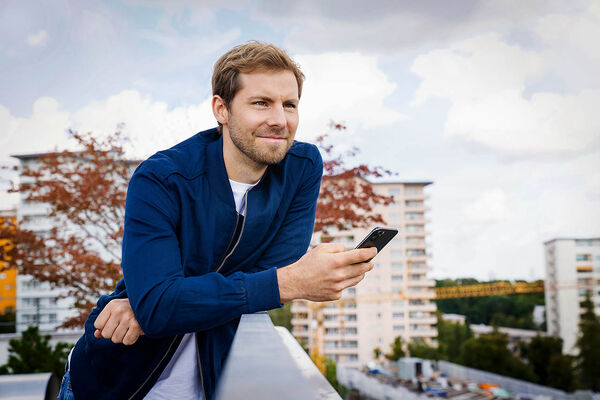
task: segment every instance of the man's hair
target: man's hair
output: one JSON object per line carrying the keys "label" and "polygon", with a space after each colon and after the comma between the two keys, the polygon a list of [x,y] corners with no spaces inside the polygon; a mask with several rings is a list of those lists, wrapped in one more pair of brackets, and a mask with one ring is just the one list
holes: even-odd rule
{"label": "man's hair", "polygon": [[294,75],[296,79],[298,87],[298,96],[301,96],[303,82],[305,77],[298,66],[285,51],[271,44],[258,41],[250,41],[246,43],[235,47],[220,57],[215,64],[212,79],[212,87],[213,95],[220,95],[228,108],[236,93],[241,89],[238,75],[241,73],[249,73],[261,70],[284,70],[291,71]]}

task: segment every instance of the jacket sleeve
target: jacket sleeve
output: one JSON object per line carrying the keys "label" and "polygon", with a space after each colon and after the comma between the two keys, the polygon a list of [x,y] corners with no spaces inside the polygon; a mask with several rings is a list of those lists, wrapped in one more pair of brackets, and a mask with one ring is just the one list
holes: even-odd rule
{"label": "jacket sleeve", "polygon": [[176,234],[178,215],[177,203],[161,179],[157,178],[149,169],[142,166],[134,174],[129,184],[126,203],[122,265],[128,294],[135,316],[146,335],[156,338],[209,329],[232,320],[245,313],[251,313],[278,307],[280,303],[275,268],[253,273],[237,272],[227,277],[213,271],[201,276],[184,277],[179,241]]}
{"label": "jacket sleeve", "polygon": [[319,152],[315,146],[311,146],[313,154],[311,161],[305,171],[302,183],[300,183],[282,224],[275,238],[261,256],[253,271],[261,271],[268,270],[274,267],[278,268],[286,266],[296,261],[305,254],[309,246],[314,227],[317,203],[323,171],[323,162]]}

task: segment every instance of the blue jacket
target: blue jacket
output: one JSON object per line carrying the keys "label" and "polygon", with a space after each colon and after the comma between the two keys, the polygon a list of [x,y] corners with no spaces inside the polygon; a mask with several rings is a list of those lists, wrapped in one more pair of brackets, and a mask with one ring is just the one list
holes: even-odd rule
{"label": "blue jacket", "polygon": [[[293,263],[306,252],[313,229],[317,200],[323,168],[320,154],[314,145],[296,142],[279,164],[269,166],[260,181],[247,195],[247,209],[239,243],[231,243],[238,216],[223,159],[222,138],[214,128],[200,133],[167,150],[159,152],[140,164],[130,180],[126,203],[122,263],[124,277],[111,295],[101,297],[85,324],[85,332],[76,345],[71,358],[70,373],[75,397],[82,399],[137,399],[145,396],[168,363],[185,333],[195,332],[203,388],[207,399],[212,397],[234,336],[241,315],[281,307],[275,269]],[[93,337],[94,321],[105,305],[113,298],[128,298],[144,334],[132,347]],[[234,251],[226,258],[224,252],[233,247]]]}

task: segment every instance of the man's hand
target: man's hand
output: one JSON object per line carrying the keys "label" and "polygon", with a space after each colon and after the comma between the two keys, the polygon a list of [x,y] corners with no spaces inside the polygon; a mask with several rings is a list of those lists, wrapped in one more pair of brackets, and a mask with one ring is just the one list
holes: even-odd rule
{"label": "man's hand", "polygon": [[125,345],[131,345],[135,343],[139,337],[144,334],[135,317],[128,299],[113,299],[106,305],[97,318],[94,324],[96,330],[94,334],[96,338],[102,338],[110,339],[115,343],[122,343]]}
{"label": "man's hand", "polygon": [[329,301],[341,299],[342,290],[356,285],[364,278],[365,274],[373,268],[373,262],[366,262],[377,254],[377,248],[365,248],[346,251],[344,244],[322,244],[307,252],[301,259],[290,265],[277,270],[277,277],[279,286],[280,300],[283,303],[296,299],[305,299],[313,301]]}

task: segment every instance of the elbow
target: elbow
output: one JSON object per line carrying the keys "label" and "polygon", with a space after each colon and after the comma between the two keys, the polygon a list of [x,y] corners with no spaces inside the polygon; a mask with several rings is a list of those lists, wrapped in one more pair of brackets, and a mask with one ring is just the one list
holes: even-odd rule
{"label": "elbow", "polygon": [[158,339],[174,335],[175,333],[171,330],[172,324],[169,320],[169,314],[162,313],[158,307],[149,307],[143,303],[138,305],[134,311],[137,321],[145,336],[154,339]]}

